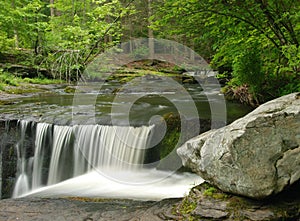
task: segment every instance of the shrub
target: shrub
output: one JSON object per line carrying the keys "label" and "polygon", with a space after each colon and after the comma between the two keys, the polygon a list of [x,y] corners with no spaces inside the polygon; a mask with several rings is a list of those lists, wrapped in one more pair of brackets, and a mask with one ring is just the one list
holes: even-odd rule
{"label": "shrub", "polygon": [[140,46],[142,47],[138,47],[133,51],[133,55],[135,59],[144,59],[148,56],[149,52],[149,48],[144,46]]}
{"label": "shrub", "polygon": [[258,50],[257,46],[254,45],[249,49],[242,52],[236,57],[233,63],[233,77],[237,80],[239,85],[244,85],[244,84],[248,85],[254,94],[260,91],[261,90],[261,86],[265,80],[264,76],[262,72],[262,62],[260,57],[260,53]]}

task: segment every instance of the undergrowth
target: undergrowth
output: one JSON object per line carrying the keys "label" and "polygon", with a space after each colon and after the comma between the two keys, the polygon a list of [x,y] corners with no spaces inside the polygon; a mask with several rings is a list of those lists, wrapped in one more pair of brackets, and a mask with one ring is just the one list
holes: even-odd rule
{"label": "undergrowth", "polygon": [[22,78],[14,75],[14,74],[6,72],[0,69],[0,89],[1,91],[5,91],[9,89],[6,88],[10,86],[14,87],[18,87],[22,85],[23,84],[45,84],[43,85],[50,84],[59,84],[64,83],[64,81],[56,79],[38,78]]}

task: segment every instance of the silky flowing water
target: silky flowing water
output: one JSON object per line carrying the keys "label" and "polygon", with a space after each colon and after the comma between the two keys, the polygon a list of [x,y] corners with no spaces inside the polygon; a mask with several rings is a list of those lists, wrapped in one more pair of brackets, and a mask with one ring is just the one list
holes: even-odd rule
{"label": "silky flowing water", "polygon": [[[21,169],[16,182],[13,197],[19,197],[28,195],[33,196],[71,196],[106,197],[121,197],[137,199],[159,199],[167,197],[178,197],[182,196],[194,185],[202,182],[202,178],[190,173],[184,173],[178,174],[168,171],[160,171],[154,168],[143,168],[143,163],[145,152],[149,144],[149,140],[154,128],[153,126],[129,127],[120,126],[88,125],[58,126],[45,123],[37,123],[36,128],[34,154],[31,158],[27,159],[22,155],[18,156],[18,165]],[[23,120],[19,121],[21,132],[21,137],[24,137],[28,127],[32,127],[34,123]],[[18,146],[20,153],[25,153],[27,149],[21,148],[24,146]],[[45,169],[48,170],[46,180],[45,177]],[[46,161],[50,163],[48,167],[45,167]],[[46,159],[50,152],[50,159]]]}
{"label": "silky flowing water", "polygon": [[[18,99],[12,104],[1,108],[1,120],[19,119],[18,126],[20,133],[20,139],[16,144],[18,156],[16,180],[13,197],[32,196],[54,197],[59,196],[77,196],[115,198],[125,198],[146,200],[151,199],[159,200],[163,198],[182,197],[193,186],[202,182],[202,178],[192,173],[166,170],[160,170],[156,166],[145,164],[145,159],[155,140],[154,133],[157,137],[157,124],[162,118],[156,117],[171,113],[178,112],[191,113],[193,107],[190,102],[196,107],[197,117],[204,119],[212,119],[224,122],[224,111],[226,120],[231,121],[249,112],[251,108],[235,103],[226,102],[226,110],[221,110],[215,111],[219,104],[219,91],[216,85],[207,86],[205,92],[197,85],[188,85],[185,89],[193,100],[188,100],[186,95],[182,96],[176,88],[164,86],[163,90],[157,92],[149,86],[147,93],[140,89],[137,83],[137,87],[125,88],[116,95],[111,91],[115,88],[108,85],[100,90],[90,90],[79,93],[79,101],[72,95],[59,91],[54,94]],[[31,136],[34,140],[31,153],[24,144],[26,136]],[[130,111],[126,112],[129,106]]]}

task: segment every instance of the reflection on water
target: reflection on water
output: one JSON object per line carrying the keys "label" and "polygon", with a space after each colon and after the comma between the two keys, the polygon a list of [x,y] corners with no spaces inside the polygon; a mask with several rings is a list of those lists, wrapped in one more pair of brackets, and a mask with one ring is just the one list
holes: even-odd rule
{"label": "reflection on water", "polygon": [[[111,119],[113,117],[115,123],[122,125],[125,124],[126,118],[128,113],[124,113],[124,107],[130,105],[129,121],[131,125],[146,125],[153,115],[162,115],[172,112],[178,112],[178,105],[183,111],[187,112],[191,109],[190,100],[183,96],[181,91],[177,91],[164,85],[164,91],[148,91],[144,88],[132,87],[118,91],[116,100],[116,94],[112,93],[119,86],[106,84],[100,90],[96,88],[79,88],[76,92],[77,99],[74,103],[74,95],[65,93],[61,91],[57,94],[52,94],[16,99],[14,104],[0,107],[1,118],[26,119],[35,119],[41,122],[53,123],[62,125],[69,124],[112,124]],[[211,104],[217,104],[221,100],[218,87],[213,84],[207,86],[205,91],[197,84],[186,84],[184,87],[191,97],[193,102],[196,106],[198,113],[200,119],[211,119]],[[248,113],[251,109],[250,107],[237,103],[226,101],[226,110],[220,110],[220,113],[227,112],[227,120],[230,122]],[[214,118],[218,119],[218,113],[214,112]],[[223,120],[222,115],[219,119]],[[78,103],[78,96],[80,100]],[[112,112],[112,105],[114,108]]]}

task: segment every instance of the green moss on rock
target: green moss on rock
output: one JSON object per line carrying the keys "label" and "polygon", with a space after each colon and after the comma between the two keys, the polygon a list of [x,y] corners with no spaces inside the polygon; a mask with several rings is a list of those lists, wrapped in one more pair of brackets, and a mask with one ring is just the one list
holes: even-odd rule
{"label": "green moss on rock", "polygon": [[64,90],[64,92],[69,93],[75,93],[76,89],[75,87],[71,86],[67,86]]}
{"label": "green moss on rock", "polygon": [[179,220],[214,220],[235,221],[248,220],[246,221],[263,220],[267,221],[276,220],[298,220],[300,216],[300,201],[299,192],[297,189],[299,184],[296,185],[291,189],[278,196],[263,201],[255,200],[222,192],[216,187],[206,182],[205,182],[191,189],[190,193],[184,197],[182,201],[174,206],[172,211],[174,216],[175,215],[182,218]]}
{"label": "green moss on rock", "polygon": [[164,158],[174,150],[178,145],[180,136],[181,126],[180,116],[177,114],[172,113],[168,113],[163,116],[167,126],[167,130],[163,140],[162,141],[159,145],[160,147],[160,159],[162,159]]}

